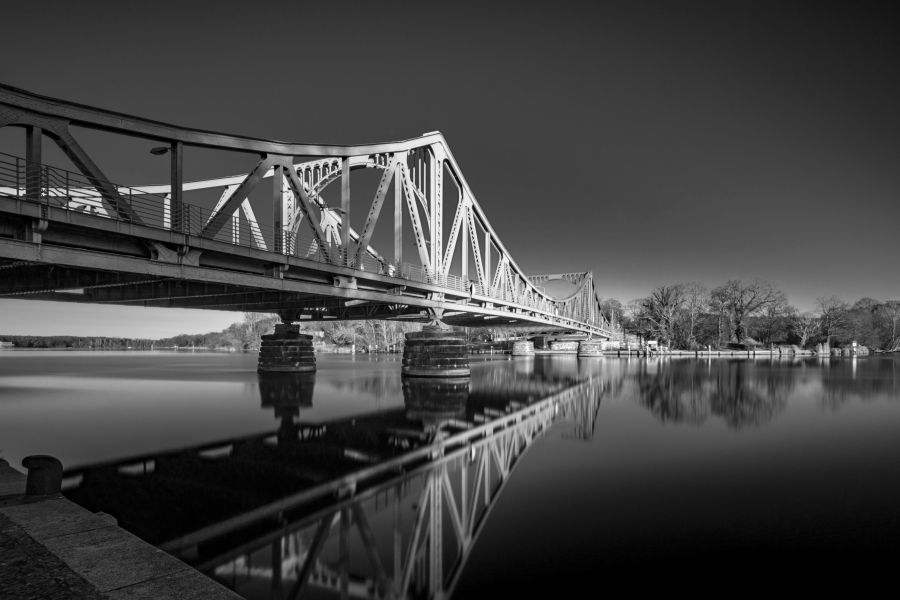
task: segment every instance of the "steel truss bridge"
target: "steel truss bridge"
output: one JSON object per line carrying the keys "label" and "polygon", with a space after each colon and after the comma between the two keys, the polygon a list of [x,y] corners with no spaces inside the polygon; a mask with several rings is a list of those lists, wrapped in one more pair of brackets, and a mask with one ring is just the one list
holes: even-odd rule
{"label": "steel truss bridge", "polygon": [[[522,326],[534,331],[571,331],[609,339],[620,335],[602,316],[591,272],[528,277],[505,248],[467,183],[443,136],[438,131],[401,142],[347,146],[285,143],[185,128],[41,96],[0,84],[0,127],[24,128],[24,152],[0,156],[0,296],[79,302],[278,313],[286,321],[365,318],[410,319],[436,318],[456,326]],[[84,129],[154,146],[149,153],[169,157],[169,181],[161,185],[131,186],[111,183],[98,163],[74,136]],[[246,173],[196,181],[184,180],[185,148],[230,151],[248,159]],[[355,190],[351,206],[351,172],[373,171],[378,182],[372,197]],[[51,140],[74,166],[68,170],[44,163],[43,142]],[[552,279],[566,280],[575,287],[567,297],[554,298],[541,287]],[[373,236],[380,221],[387,236],[389,248],[377,248]],[[367,215],[361,228],[350,227],[351,209]],[[148,161],[148,172],[161,160],[144,152],[138,161]]]}

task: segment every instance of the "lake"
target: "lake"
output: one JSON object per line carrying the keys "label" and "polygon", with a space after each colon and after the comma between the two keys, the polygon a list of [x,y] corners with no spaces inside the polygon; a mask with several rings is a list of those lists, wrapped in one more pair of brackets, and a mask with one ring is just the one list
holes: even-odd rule
{"label": "lake", "polygon": [[429,597],[445,589],[456,597],[592,593],[676,590],[698,594],[852,589],[856,594],[892,580],[900,532],[900,360],[890,357],[778,360],[665,358],[473,357],[471,381],[402,381],[398,355],[319,355],[317,373],[310,377],[258,376],[254,354],[24,352],[0,352],[0,456],[17,467],[28,454],[55,454],[67,468],[65,493],[72,501],[116,516],[122,526],[182,558],[248,598],[378,594],[399,586],[414,597]]}

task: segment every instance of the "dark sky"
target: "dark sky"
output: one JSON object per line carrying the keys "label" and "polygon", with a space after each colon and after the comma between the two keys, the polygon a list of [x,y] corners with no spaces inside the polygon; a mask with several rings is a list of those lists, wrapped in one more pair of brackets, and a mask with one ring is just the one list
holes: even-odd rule
{"label": "dark sky", "polygon": [[[214,2],[202,7],[186,2],[41,3],[4,6],[2,81],[34,92],[193,127],[299,142],[355,143],[409,138],[430,130],[441,130],[492,225],[522,268],[531,273],[592,270],[601,295],[628,301],[661,284],[697,280],[713,286],[732,278],[764,278],[784,290],[800,309],[811,309],[817,296],[900,298],[896,258],[900,179],[900,21],[878,3],[774,2],[650,2],[509,4],[477,3]],[[145,183],[149,175],[113,161],[110,178]]]}

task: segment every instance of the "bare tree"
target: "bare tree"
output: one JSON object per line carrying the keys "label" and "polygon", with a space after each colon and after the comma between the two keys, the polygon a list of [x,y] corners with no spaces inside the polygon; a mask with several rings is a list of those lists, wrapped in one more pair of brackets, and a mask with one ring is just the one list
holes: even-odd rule
{"label": "bare tree", "polygon": [[759,315],[756,320],[756,336],[759,341],[767,345],[771,344],[774,339],[778,339],[779,335],[784,335],[790,324],[790,316],[792,308],[787,302],[786,297],[782,296],[780,299],[767,305],[761,310]]}
{"label": "bare tree", "polygon": [[890,322],[890,327],[889,342],[884,346],[885,350],[892,351],[900,350],[900,301],[896,300],[891,300],[885,302],[878,306],[877,310]]}
{"label": "bare tree", "polygon": [[611,325],[620,325],[623,320],[625,309],[619,300],[613,298],[609,298],[600,302],[601,313]]}
{"label": "bare tree", "polygon": [[695,332],[698,321],[701,315],[709,306],[709,291],[707,287],[701,283],[697,282],[690,282],[682,286],[682,290],[684,301],[683,309],[686,322],[686,329],[687,347],[693,347],[696,343]]}
{"label": "bare tree", "polygon": [[832,336],[841,333],[847,325],[849,305],[834,295],[828,298],[818,297],[816,302],[819,312],[819,317],[820,327],[826,338],[826,343],[830,346]]}
{"label": "bare tree", "polygon": [[805,347],[811,337],[815,335],[819,329],[819,320],[814,314],[807,312],[802,313],[795,309],[791,309],[790,316],[791,327],[794,332],[800,339],[800,348]]}
{"label": "bare tree", "polygon": [[646,338],[651,336],[650,325],[647,320],[642,318],[643,312],[643,303],[644,299],[633,299],[626,304],[624,308],[622,321],[621,325],[625,334],[631,334]]}
{"label": "bare tree", "polygon": [[350,345],[355,343],[356,336],[355,327],[349,323],[331,323],[331,328],[328,334],[330,341],[336,345],[341,346]]}
{"label": "bare tree", "polygon": [[709,298],[709,311],[716,317],[716,345],[720,348],[725,342],[727,337],[726,332],[731,330],[731,320],[724,302],[723,298],[716,289],[711,292]]}
{"label": "bare tree", "polygon": [[252,346],[260,343],[261,336],[274,331],[274,325],[280,321],[279,317],[274,314],[265,313],[243,312],[243,320],[236,332],[237,341],[244,347]]}
{"label": "bare tree", "polygon": [[643,299],[641,317],[649,322],[652,333],[659,337],[665,345],[669,346],[673,340],[676,322],[676,317],[684,304],[684,297],[681,285],[673,285],[671,286],[660,286],[651,291],[650,297]]}
{"label": "bare tree", "polygon": [[756,280],[748,283],[738,280],[731,280],[713,290],[712,295],[720,302],[722,307],[732,319],[734,341],[740,342],[746,338],[745,320],[758,314],[770,305],[785,301],[785,295],[766,281]]}

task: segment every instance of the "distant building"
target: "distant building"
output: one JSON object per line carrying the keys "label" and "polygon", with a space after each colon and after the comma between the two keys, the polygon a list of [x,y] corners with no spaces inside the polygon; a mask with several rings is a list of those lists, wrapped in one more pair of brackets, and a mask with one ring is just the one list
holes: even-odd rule
{"label": "distant building", "polygon": [[14,343],[13,342],[5,341],[0,341],[0,349],[8,348],[12,348],[14,347]]}

